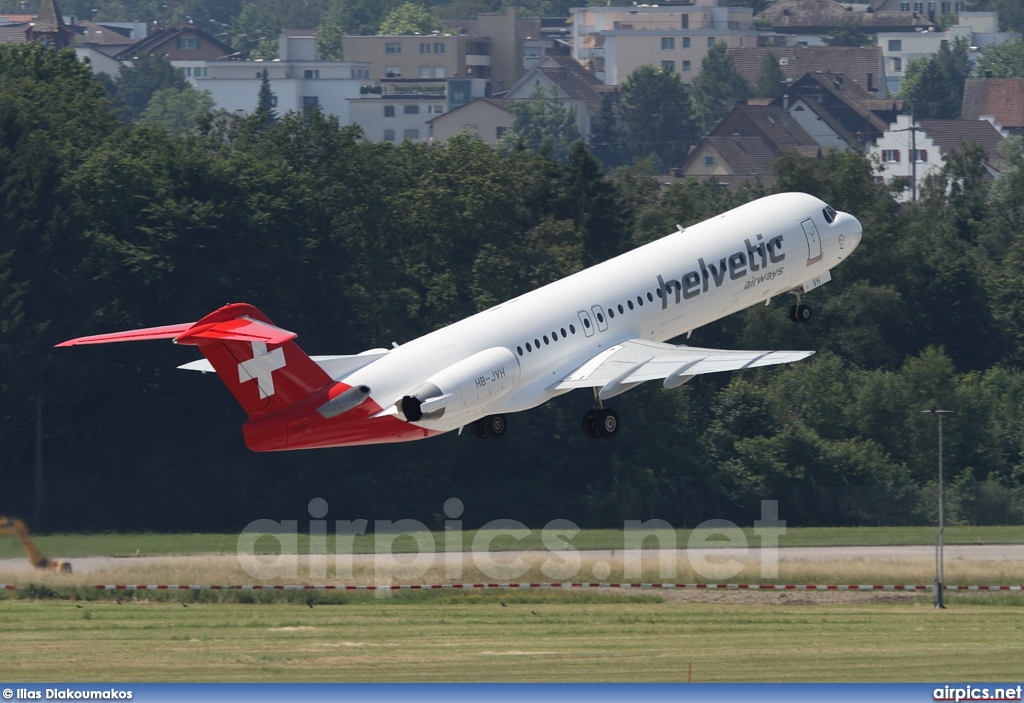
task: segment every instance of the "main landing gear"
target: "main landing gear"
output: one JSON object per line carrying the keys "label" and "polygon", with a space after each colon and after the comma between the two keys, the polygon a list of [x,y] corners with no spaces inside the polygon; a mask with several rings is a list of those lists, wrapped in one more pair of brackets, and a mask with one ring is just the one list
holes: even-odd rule
{"label": "main landing gear", "polygon": [[797,300],[796,304],[791,306],[789,310],[789,317],[791,321],[797,323],[808,322],[812,317],[812,312],[810,307],[802,303],[802,299],[800,293],[796,293]]}
{"label": "main landing gear", "polygon": [[493,438],[497,439],[501,437],[506,433],[507,427],[507,422],[504,414],[498,414],[485,417],[477,421],[475,425],[477,436],[482,439]]}
{"label": "main landing gear", "polygon": [[595,408],[586,412],[583,418],[583,431],[589,437],[596,439],[604,438],[609,439],[617,433],[619,425],[618,417],[614,410],[602,407],[602,403],[597,396],[598,392],[595,388]]}

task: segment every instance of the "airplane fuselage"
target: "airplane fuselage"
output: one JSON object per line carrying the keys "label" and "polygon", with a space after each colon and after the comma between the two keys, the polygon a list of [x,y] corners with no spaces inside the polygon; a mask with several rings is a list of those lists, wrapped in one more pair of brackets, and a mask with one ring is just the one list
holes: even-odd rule
{"label": "airplane fuselage", "polygon": [[[457,429],[488,416],[531,409],[568,390],[553,387],[588,360],[627,340],[667,341],[746,308],[794,290],[808,290],[828,280],[830,270],[849,256],[861,239],[861,226],[852,215],[835,212],[820,200],[806,194],[788,193],[762,198],[398,346],[367,365],[335,378],[337,384],[282,415],[249,421],[245,431],[248,446],[261,451],[412,440]],[[355,408],[330,419],[317,415],[314,409],[354,387],[367,387],[370,398]],[[403,404],[402,398],[418,397],[413,405]]]}

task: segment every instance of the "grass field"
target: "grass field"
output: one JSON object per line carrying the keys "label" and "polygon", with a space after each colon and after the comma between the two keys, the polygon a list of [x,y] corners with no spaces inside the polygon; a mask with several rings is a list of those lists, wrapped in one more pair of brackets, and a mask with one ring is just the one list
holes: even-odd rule
{"label": "grass field", "polygon": [[[132,556],[136,553],[147,556],[235,553],[238,542],[238,534],[160,534],[150,533],[128,534],[101,533],[97,534],[60,534],[36,536],[36,541],[42,551],[49,556],[70,558],[88,556]],[[936,537],[936,527],[876,527],[820,528],[787,528],[779,538],[779,546],[868,546],[933,544]],[[945,529],[945,543],[950,544],[1024,544],[1024,526],[952,526]],[[366,554],[387,550],[389,545],[392,552],[417,551],[417,542],[410,536],[401,536],[395,539],[369,534],[355,536],[350,549],[344,541],[342,552]],[[578,550],[623,549],[624,533],[619,530],[582,530],[568,542]],[[530,536],[518,541],[502,535],[489,543],[491,551],[544,549],[540,530],[532,530]],[[0,539],[0,558],[15,558],[23,555],[15,539]],[[281,545],[277,538],[263,537],[256,542],[257,553],[280,553]],[[467,551],[472,548],[477,531],[465,531],[455,537]],[[685,548],[694,530],[676,530],[676,545]],[[299,533],[296,540],[298,553],[308,553],[309,536]],[[750,547],[759,546],[760,540],[750,527],[743,529]],[[430,535],[438,549],[443,549],[446,536],[439,531]],[[333,535],[328,535],[328,551],[333,553],[337,550]],[[650,539],[646,546],[654,546],[654,540]]]}
{"label": "grass field", "polygon": [[1024,657],[1024,603],[1017,596],[950,597],[947,611],[936,611],[927,597],[882,602],[787,604],[791,594],[748,594],[758,602],[661,602],[655,597],[628,598],[594,593],[497,593],[404,594],[385,603],[369,597],[340,597],[331,606],[320,602],[220,603],[186,600],[195,594],[163,594],[166,600],[73,601],[0,598],[0,626],[5,646],[0,662],[0,680],[31,681],[686,681],[691,665],[693,681],[961,681],[1020,682]]}

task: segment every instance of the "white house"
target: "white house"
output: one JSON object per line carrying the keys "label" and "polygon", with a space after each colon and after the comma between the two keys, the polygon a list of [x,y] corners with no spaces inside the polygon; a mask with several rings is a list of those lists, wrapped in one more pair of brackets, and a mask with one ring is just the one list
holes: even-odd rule
{"label": "white house", "polygon": [[267,71],[270,87],[276,98],[275,109],[279,115],[290,111],[301,112],[318,107],[327,115],[337,116],[342,125],[350,123],[349,100],[360,97],[360,87],[369,83],[369,64],[362,62],[338,62],[318,60],[316,38],[312,36],[299,36],[283,34],[280,38],[279,58],[272,61],[247,61],[225,60],[190,62],[180,67],[186,70],[186,76],[199,90],[209,90],[217,108],[236,114],[249,114],[256,109],[263,70]]}
{"label": "white house", "polygon": [[[1006,134],[987,119],[973,121],[951,120],[916,120],[912,125],[910,115],[900,115],[889,131],[883,134],[868,150],[868,156],[882,167],[882,173],[877,177],[880,182],[890,183],[897,178],[905,180],[906,186],[896,199],[903,203],[911,200],[927,176],[935,174],[942,169],[946,155],[963,148],[967,143],[976,143],[986,151],[986,167],[990,175],[995,176],[998,172],[999,157],[998,146]],[[913,188],[916,179],[917,188]]]}

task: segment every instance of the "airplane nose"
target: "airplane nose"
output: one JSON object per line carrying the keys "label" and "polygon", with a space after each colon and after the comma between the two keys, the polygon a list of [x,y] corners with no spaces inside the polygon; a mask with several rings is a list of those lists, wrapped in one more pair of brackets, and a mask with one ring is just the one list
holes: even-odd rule
{"label": "airplane nose", "polygon": [[846,214],[840,230],[841,236],[845,241],[841,242],[841,246],[848,251],[853,251],[860,243],[862,236],[862,227],[859,221],[851,215]]}

